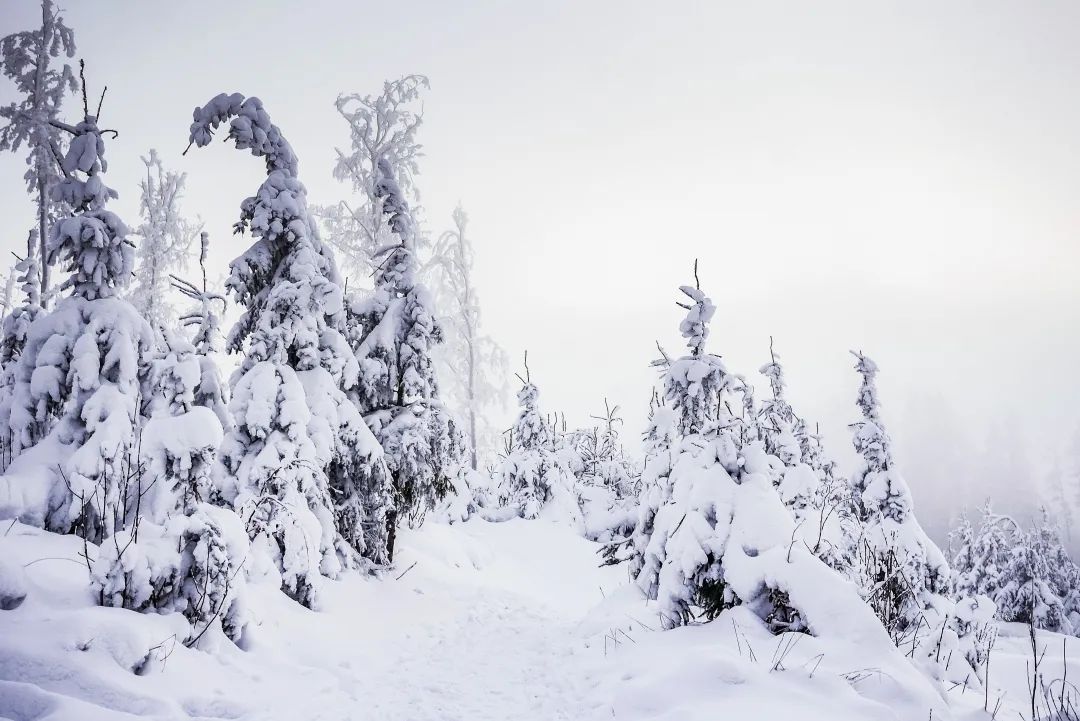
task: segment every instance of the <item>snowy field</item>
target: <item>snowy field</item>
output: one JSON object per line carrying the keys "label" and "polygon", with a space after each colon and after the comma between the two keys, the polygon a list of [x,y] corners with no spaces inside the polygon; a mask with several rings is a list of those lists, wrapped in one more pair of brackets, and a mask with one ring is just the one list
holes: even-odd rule
{"label": "snowy field", "polygon": [[[6,583],[24,582],[28,596],[18,608],[0,612],[0,717],[16,721],[156,718],[195,719],[396,719],[400,720],[563,719],[822,719],[928,719],[983,719],[983,693],[933,686],[898,653],[889,658],[865,658],[859,648],[800,634],[771,637],[751,613],[736,608],[710,624],[657,633],[657,615],[626,582],[624,566],[597,568],[596,545],[557,523],[515,520],[499,524],[476,520],[452,526],[430,523],[403,536],[395,571],[377,580],[353,574],[327,584],[322,610],[304,610],[269,584],[248,586],[253,623],[245,633],[241,650],[224,641],[208,651],[189,649],[176,641],[188,628],[181,615],[159,616],[96,606],[89,589],[80,540],[16,523],[0,531]],[[1027,702],[1024,671],[1029,656],[1024,627],[1006,624],[992,658],[990,708],[1004,695],[997,718],[1016,718]],[[1060,674],[1062,636],[1043,633],[1049,674]],[[1080,643],[1070,637],[1068,657],[1080,661]]]}

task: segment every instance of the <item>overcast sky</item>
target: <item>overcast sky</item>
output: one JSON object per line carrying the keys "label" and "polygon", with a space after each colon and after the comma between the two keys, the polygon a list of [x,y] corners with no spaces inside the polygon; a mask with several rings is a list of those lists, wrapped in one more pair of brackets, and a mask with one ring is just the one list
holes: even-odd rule
{"label": "overcast sky", "polygon": [[[1080,424],[1080,291],[1077,286],[1080,179],[1080,2],[961,2],[683,3],[629,2],[273,2],[66,0],[92,96],[109,84],[101,123],[121,133],[107,148],[109,182],[122,196],[114,208],[136,226],[141,154],[156,146],[167,165],[189,173],[185,210],[206,220],[220,269],[249,242],[229,235],[241,200],[255,190],[263,174],[261,162],[218,144],[182,157],[193,107],[222,91],[258,95],[295,148],[313,202],[334,202],[350,192],[331,178],[333,146],[347,143],[346,127],[332,107],[338,92],[376,92],[385,78],[420,72],[430,77],[422,139],[427,149],[419,181],[428,224],[438,232],[459,199],[469,211],[485,325],[518,363],[526,347],[544,407],[581,424],[608,399],[623,406],[630,436],[642,428],[654,374],[655,340],[678,351],[676,286],[690,281],[693,258],[699,258],[702,284],[718,305],[710,342],[732,370],[756,377],[774,335],[798,414],[821,420],[832,454],[848,462],[857,378],[847,349],[860,348],[878,361],[885,418],[919,507],[937,511],[993,493],[1020,507],[1055,451]],[[0,157],[0,213],[7,247],[21,248],[34,211],[21,189],[22,158]],[[34,26],[40,11],[32,0],[0,0],[0,35]]]}

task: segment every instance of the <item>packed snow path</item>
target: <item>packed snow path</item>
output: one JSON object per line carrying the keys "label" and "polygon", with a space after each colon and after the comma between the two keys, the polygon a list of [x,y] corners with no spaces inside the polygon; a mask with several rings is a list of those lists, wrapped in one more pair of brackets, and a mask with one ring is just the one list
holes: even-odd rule
{"label": "packed snow path", "polygon": [[[585,719],[602,716],[587,707],[589,676],[585,668],[597,651],[585,648],[577,623],[602,598],[594,546],[547,524],[515,521],[508,524],[469,524],[452,529],[433,526],[407,537],[396,561],[402,577],[375,584],[368,581],[347,581],[335,590],[321,621],[316,615],[311,633],[322,637],[311,647],[317,657],[306,660],[326,667],[325,655],[332,652],[339,660],[334,667],[334,683],[324,687],[328,696],[343,694],[350,703],[326,709],[326,718],[347,718],[481,721],[485,719]],[[347,615],[349,606],[379,610],[364,614],[355,625],[336,623]],[[357,605],[358,594],[369,597]]]}

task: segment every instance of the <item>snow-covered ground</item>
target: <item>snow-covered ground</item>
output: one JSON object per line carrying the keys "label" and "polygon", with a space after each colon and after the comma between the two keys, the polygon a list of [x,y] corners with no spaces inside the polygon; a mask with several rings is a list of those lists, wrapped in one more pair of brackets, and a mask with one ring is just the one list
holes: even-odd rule
{"label": "snow-covered ground", "polygon": [[[187,649],[174,640],[188,628],[182,618],[146,615],[93,605],[80,540],[17,523],[0,528],[3,585],[25,584],[26,598],[16,609],[0,611],[0,717],[13,720],[170,718],[201,719],[526,720],[675,719],[928,719],[982,719],[984,693],[935,686],[898,653],[870,659],[857,645],[796,634],[769,636],[750,613],[738,608],[705,625],[658,632],[656,613],[627,582],[624,567],[597,568],[596,546],[566,527],[543,521],[473,522],[451,526],[433,523],[402,534],[395,572],[378,579],[351,575],[327,585],[320,611],[308,611],[267,585],[248,586],[253,621],[239,649],[224,640],[205,650]],[[1026,707],[1025,662],[1030,655],[1023,627],[1006,626],[992,659],[991,709],[1005,693],[998,717],[1014,719]],[[1046,633],[1048,674],[1061,673],[1063,637]],[[1080,661],[1078,639],[1068,639],[1070,664]]]}

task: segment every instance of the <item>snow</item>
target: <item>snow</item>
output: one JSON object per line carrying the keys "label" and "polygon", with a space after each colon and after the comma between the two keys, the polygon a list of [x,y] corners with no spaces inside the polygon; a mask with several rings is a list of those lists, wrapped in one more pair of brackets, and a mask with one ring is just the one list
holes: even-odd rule
{"label": "snow", "polygon": [[[799,634],[771,635],[750,608],[727,610],[713,623],[660,632],[655,602],[646,603],[621,566],[596,568],[598,547],[562,524],[516,519],[499,524],[475,520],[400,530],[396,568],[378,578],[351,572],[321,587],[321,611],[306,610],[279,592],[276,581],[250,583],[246,592],[251,620],[238,647],[223,640],[211,650],[188,649],[176,641],[188,631],[182,614],[146,614],[96,606],[88,586],[81,541],[15,522],[0,528],[0,587],[10,587],[10,567],[22,569],[27,598],[17,609],[0,612],[0,717],[22,719],[236,718],[240,719],[499,720],[702,719],[729,718],[924,721],[933,707],[933,719],[982,719],[983,694],[946,690],[919,673],[878,628],[877,634],[822,638]],[[1004,709],[1023,709],[1026,628],[1008,624],[993,658],[991,705],[1001,696]],[[821,622],[850,627],[849,613],[869,615],[869,609],[831,608],[828,592],[814,602],[830,609]],[[1061,635],[1039,633],[1048,648],[1047,674],[1060,674]],[[1068,639],[1068,658],[1080,660],[1080,640]]]}

